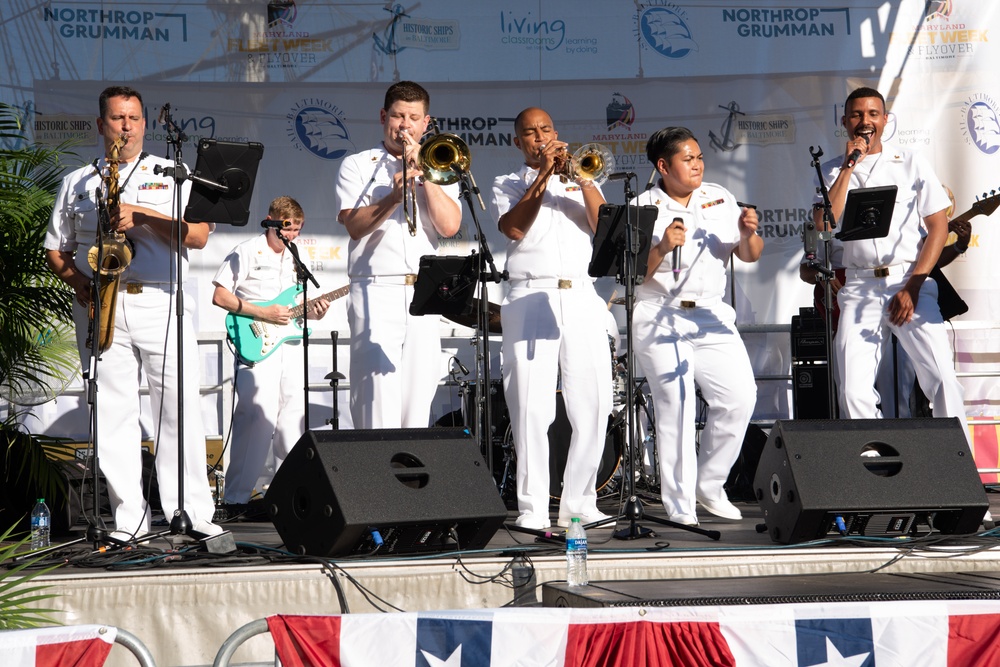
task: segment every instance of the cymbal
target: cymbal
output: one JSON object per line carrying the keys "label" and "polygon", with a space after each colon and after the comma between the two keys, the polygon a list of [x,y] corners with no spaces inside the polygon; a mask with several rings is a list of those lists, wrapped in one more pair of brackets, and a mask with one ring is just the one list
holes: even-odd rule
{"label": "cymbal", "polygon": [[609,304],[614,305],[625,305],[626,301],[626,297],[616,297],[618,298],[613,298],[609,303]]}
{"label": "cymbal", "polygon": [[[472,328],[476,328],[478,324],[479,311],[480,305],[480,299],[474,297],[472,311],[468,314],[444,314],[446,318],[458,324]],[[487,302],[488,316],[488,323],[487,328],[489,333],[494,334],[502,334],[500,312],[500,305],[491,302]]]}

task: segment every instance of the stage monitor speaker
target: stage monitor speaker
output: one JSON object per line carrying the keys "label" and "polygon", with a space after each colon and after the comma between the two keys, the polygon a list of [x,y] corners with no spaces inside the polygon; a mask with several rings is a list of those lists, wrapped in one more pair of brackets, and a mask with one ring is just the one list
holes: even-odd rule
{"label": "stage monitor speaker", "polygon": [[977,532],[987,510],[988,501],[959,418],[942,419],[776,421],[760,459],[753,485],[769,533],[773,541],[787,544],[823,538],[832,532],[837,535],[896,537],[912,534],[924,522],[943,534],[964,534]]}
{"label": "stage monitor speaker", "polygon": [[403,429],[309,431],[302,436],[277,471],[264,498],[268,515],[288,550],[296,553],[327,557],[354,555],[406,554],[483,548],[508,516],[474,437],[464,428]]}

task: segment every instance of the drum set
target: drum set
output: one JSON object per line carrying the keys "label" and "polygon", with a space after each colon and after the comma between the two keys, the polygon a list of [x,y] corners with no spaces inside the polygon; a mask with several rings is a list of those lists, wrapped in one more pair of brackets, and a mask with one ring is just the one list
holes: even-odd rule
{"label": "drum set", "polygon": [[[607,420],[606,436],[596,482],[598,498],[618,494],[623,488],[622,475],[631,468],[636,471],[635,487],[656,494],[659,490],[659,476],[656,455],[653,408],[645,378],[636,378],[634,390],[635,417],[639,436],[631,452],[628,447],[629,414],[626,408],[628,387],[626,355],[617,356],[615,337],[608,335],[609,343],[613,393],[613,409]],[[501,380],[493,379],[483,393],[492,417],[489,438],[480,438],[483,457],[488,461],[492,455],[493,476],[499,492],[508,508],[516,509],[516,475],[517,465],[513,435]],[[568,455],[572,430],[566,412],[561,389],[556,389],[556,416],[548,431],[551,499],[557,500],[561,498],[563,475]],[[476,424],[476,402],[479,395],[477,380],[456,380],[461,401],[461,423],[477,433],[483,433],[485,405],[479,412],[480,423]],[[490,303],[490,333],[500,333],[499,307]],[[460,317],[446,316],[460,324],[466,324]],[[628,466],[630,456],[635,458],[636,466]],[[494,322],[494,308],[497,316]]]}

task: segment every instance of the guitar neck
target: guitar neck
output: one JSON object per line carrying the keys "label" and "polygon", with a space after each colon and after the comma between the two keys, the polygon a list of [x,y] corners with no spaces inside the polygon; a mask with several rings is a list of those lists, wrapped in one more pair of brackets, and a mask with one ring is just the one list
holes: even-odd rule
{"label": "guitar neck", "polygon": [[344,297],[349,293],[350,285],[339,288],[291,308],[290,310],[292,319],[297,319],[303,316],[307,307],[311,306],[317,302],[323,300],[335,300]]}

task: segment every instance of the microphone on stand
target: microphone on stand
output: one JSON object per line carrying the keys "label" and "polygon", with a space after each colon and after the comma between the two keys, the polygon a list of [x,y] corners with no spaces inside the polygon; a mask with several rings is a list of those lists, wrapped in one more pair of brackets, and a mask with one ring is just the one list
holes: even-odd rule
{"label": "microphone on stand", "polygon": [[290,220],[279,220],[265,219],[260,222],[262,228],[285,229],[291,227],[292,223]]}
{"label": "microphone on stand", "polygon": [[651,189],[654,185],[655,179],[658,172],[654,167],[651,173],[644,189],[644,191]]}
{"label": "microphone on stand", "polygon": [[[681,246],[679,245],[672,250],[672,270],[675,281],[679,279],[681,256]],[[675,217],[671,223],[679,223],[683,224],[683,219],[679,217]]]}
{"label": "microphone on stand", "polygon": [[609,175],[607,180],[610,181],[626,179],[631,179],[635,177],[635,173],[631,172],[617,172]]}
{"label": "microphone on stand", "polygon": [[[856,148],[849,154],[847,162],[847,168],[853,168],[861,157],[861,150]],[[870,140],[868,135],[860,135],[864,140],[866,144],[866,147],[870,146]]]}
{"label": "microphone on stand", "polygon": [[162,126],[165,125],[165,121],[170,109],[170,103],[165,103],[161,108],[157,121],[158,124]]}

